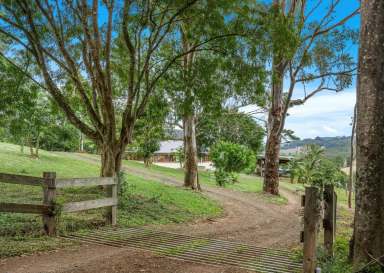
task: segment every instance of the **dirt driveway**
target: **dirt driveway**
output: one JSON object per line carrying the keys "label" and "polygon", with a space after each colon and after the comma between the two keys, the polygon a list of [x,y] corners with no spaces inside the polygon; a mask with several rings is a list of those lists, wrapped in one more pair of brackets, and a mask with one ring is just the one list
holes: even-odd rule
{"label": "dirt driveway", "polygon": [[[221,203],[224,209],[225,214],[223,218],[198,221],[193,223],[156,226],[151,228],[190,235],[236,241],[263,247],[282,248],[288,248],[298,244],[300,227],[298,214],[299,206],[299,196],[285,190],[281,192],[288,200],[288,204],[284,205],[273,204],[256,194],[247,193],[212,187],[205,187],[205,194]],[[171,259],[163,257],[144,251],[133,249],[123,249],[104,246],[82,245],[78,247],[37,254],[32,256],[18,257],[0,260],[0,273],[35,273],[39,272],[72,273],[98,272],[113,273],[135,273],[139,272],[156,273],[240,273],[249,271],[226,267],[216,267]],[[142,170],[138,170],[125,167],[126,171],[140,176],[176,186],[180,186],[181,182],[176,179],[167,177]],[[82,159],[89,161],[93,160],[87,157]]]}

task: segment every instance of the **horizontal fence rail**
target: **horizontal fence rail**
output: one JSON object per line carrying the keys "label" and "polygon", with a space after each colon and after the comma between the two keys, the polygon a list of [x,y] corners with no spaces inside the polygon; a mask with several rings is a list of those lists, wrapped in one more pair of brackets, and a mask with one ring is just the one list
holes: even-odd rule
{"label": "horizontal fence rail", "polygon": [[44,230],[49,235],[56,235],[56,201],[56,193],[57,189],[72,187],[97,186],[108,186],[107,193],[107,197],[94,200],[81,201],[77,202],[64,203],[61,212],[75,212],[105,207],[108,208],[106,217],[107,223],[114,225],[116,224],[117,214],[117,206],[118,202],[117,195],[117,179],[113,177],[74,178],[70,179],[56,179],[56,172],[44,172],[42,177],[36,177],[21,175],[2,173],[0,173],[0,182],[33,186],[41,186],[43,191],[43,204],[25,204],[0,202],[0,212],[17,213],[25,213],[42,214]]}
{"label": "horizontal fence rail", "polygon": [[118,182],[112,177],[94,177],[92,178],[82,178],[62,179],[56,179],[56,188],[76,187],[87,186],[99,186],[114,185]]}
{"label": "horizontal fence rail", "polygon": [[11,174],[4,173],[0,173],[0,182],[6,183],[17,184],[35,186],[43,186],[45,181],[44,178],[21,175]]}
{"label": "horizontal fence rail", "polygon": [[0,212],[22,213],[41,214],[46,214],[50,213],[51,209],[51,206],[44,205],[38,204],[28,204],[8,203],[0,203]]}
{"label": "horizontal fence rail", "polygon": [[84,201],[67,203],[63,205],[63,212],[74,212],[87,210],[110,206],[116,206],[117,204],[117,199],[113,198],[103,198],[105,199],[100,199]]}

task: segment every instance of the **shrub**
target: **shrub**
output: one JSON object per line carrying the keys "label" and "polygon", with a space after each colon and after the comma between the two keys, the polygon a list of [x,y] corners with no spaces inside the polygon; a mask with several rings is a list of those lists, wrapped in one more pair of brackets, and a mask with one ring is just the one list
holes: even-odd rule
{"label": "shrub", "polygon": [[317,145],[308,145],[305,152],[302,157],[294,160],[290,164],[291,181],[297,176],[299,182],[306,184],[322,187],[327,184],[331,184],[340,187],[344,187],[347,182],[347,175],[340,170],[339,166],[332,161],[328,159],[326,159],[323,155],[324,150]]}
{"label": "shrub", "polygon": [[252,151],[245,146],[229,142],[220,141],[211,148],[210,154],[214,165],[216,169],[215,174],[217,185],[224,186],[225,184],[237,182],[237,173],[241,172],[248,168],[253,168],[255,161],[255,157]]}

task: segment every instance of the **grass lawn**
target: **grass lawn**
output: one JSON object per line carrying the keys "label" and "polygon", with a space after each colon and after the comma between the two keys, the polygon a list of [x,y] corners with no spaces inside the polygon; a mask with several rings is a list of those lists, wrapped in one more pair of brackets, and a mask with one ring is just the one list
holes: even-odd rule
{"label": "grass lawn", "polygon": [[[229,184],[224,187],[232,190],[255,193],[259,195],[260,197],[265,199],[274,203],[283,204],[287,202],[286,198],[282,196],[278,197],[270,195],[266,195],[262,193],[263,186],[263,182],[261,177],[251,175],[239,174],[239,183]],[[159,174],[178,179],[182,181],[184,178],[184,173],[183,169],[175,169],[154,165],[154,164],[147,169],[141,162],[134,161],[124,160],[124,164],[129,167],[137,169],[142,170],[155,174]],[[199,170],[199,178],[202,185],[206,185],[214,187],[217,187],[215,176],[213,171],[205,170]]]}
{"label": "grass lawn", "polygon": [[[119,226],[130,226],[186,222],[194,219],[215,217],[221,214],[222,210],[218,204],[198,193],[161,184],[155,181],[145,180],[135,175],[128,175],[122,187],[122,195],[119,202],[118,221]],[[52,153],[41,151],[39,160],[30,158],[27,153],[21,154],[19,146],[4,143],[0,143],[0,172],[37,176],[41,176],[43,171],[56,171],[58,177],[90,177],[98,175],[99,169],[97,165],[73,158],[63,153]],[[74,244],[57,238],[44,237],[42,230],[41,216],[30,214],[22,214],[0,213],[0,257],[12,256],[57,248],[72,244]],[[59,232],[63,233],[93,228],[104,224],[103,209],[97,209],[84,212],[62,214],[59,220]],[[0,183],[1,202],[42,203],[42,189],[38,187]],[[58,196],[59,202],[74,201],[94,199],[103,196],[103,192],[97,188],[85,188],[71,188],[59,191]]]}
{"label": "grass lawn", "polygon": [[[282,196],[276,196],[264,194],[262,190],[263,186],[263,182],[261,177],[252,175],[240,174],[238,183],[226,185],[225,187],[232,190],[239,191],[254,193],[260,197],[270,202],[278,204],[287,204],[287,199]],[[177,169],[160,166],[153,164],[149,167],[145,167],[145,165],[141,162],[129,160],[123,160],[123,164],[127,167],[137,170],[144,171],[150,174],[166,176],[167,177],[177,179],[182,182],[184,178],[184,170],[181,168]],[[209,170],[199,169],[199,176],[200,182],[203,186],[205,185],[214,187],[218,187],[215,180],[214,172]],[[82,157],[99,160],[99,156],[90,154],[81,154]],[[77,158],[79,154],[66,154],[70,157]]]}
{"label": "grass lawn", "polygon": [[[305,185],[296,183],[293,183],[293,184],[289,182],[289,179],[285,179],[283,178],[280,183],[281,187],[298,193],[303,194],[304,194],[305,190]],[[337,188],[335,188],[335,192],[336,190],[338,204],[342,204],[343,206],[347,206],[348,198],[348,194],[345,189]],[[352,198],[352,202],[354,205],[354,194]]]}

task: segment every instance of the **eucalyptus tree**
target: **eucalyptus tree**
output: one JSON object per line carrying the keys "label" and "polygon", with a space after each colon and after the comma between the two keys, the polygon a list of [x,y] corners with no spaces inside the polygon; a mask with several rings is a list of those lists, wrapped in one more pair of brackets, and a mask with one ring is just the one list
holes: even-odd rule
{"label": "eucalyptus tree", "polygon": [[[87,1],[42,0],[22,1],[5,0],[0,2],[0,32],[11,42],[8,50],[1,50],[0,54],[21,71],[24,65],[18,56],[21,50],[25,51],[32,57],[37,69],[36,73],[25,73],[28,77],[50,94],[72,124],[78,128],[83,134],[96,143],[101,151],[102,166],[101,176],[112,176],[121,169],[121,159],[127,144],[131,142],[135,122],[144,112],[147,104],[159,81],[174,62],[184,55],[199,47],[190,48],[187,52],[179,52],[166,56],[159,55],[158,51],[162,44],[175,34],[175,24],[180,21],[180,17],[198,1],[196,0],[180,1],[166,0],[160,1],[144,0],[140,1],[123,0]],[[117,71],[116,66],[122,60],[126,60],[124,71]],[[75,110],[71,102],[76,99],[79,103],[80,111]],[[126,82],[117,80],[119,73],[125,73]],[[112,52],[120,49],[121,55],[115,59]]]}
{"label": "eucalyptus tree", "polygon": [[[197,50],[185,55],[181,61],[175,64],[169,76],[169,82],[171,86],[167,88],[182,124],[184,136],[185,169],[184,186],[194,189],[198,189],[197,158],[197,150],[196,131],[199,125],[199,115],[222,110],[224,105],[231,98],[235,101],[235,97],[248,99],[247,101],[257,102],[263,92],[263,67],[256,54],[256,50],[251,50],[245,39],[248,30],[246,26],[251,25],[249,5],[253,7],[252,1],[202,1],[183,14],[184,20],[179,24],[180,38],[168,49],[183,52],[187,52],[208,40],[210,44],[201,50]],[[252,49],[257,48],[253,45]]]}
{"label": "eucalyptus tree", "polygon": [[322,1],[316,1],[294,0],[290,1],[280,0],[274,0],[270,8],[265,11],[264,23],[267,43],[270,54],[269,63],[271,71],[270,81],[271,89],[269,97],[267,128],[267,140],[265,152],[265,164],[264,191],[273,194],[279,194],[279,184],[278,169],[281,139],[288,111],[291,107],[304,104],[308,100],[320,92],[328,91],[339,92],[350,86],[356,69],[356,65],[349,46],[357,40],[357,33],[344,24],[359,13],[357,9],[350,13],[341,15],[341,8],[342,0]]}
{"label": "eucalyptus tree", "polygon": [[[357,84],[356,151],[356,196],[354,226],[354,239],[352,243],[354,270],[358,272],[382,272],[384,260],[384,215],[383,211],[384,203],[384,171],[383,167],[384,157],[384,115],[383,111],[384,99],[383,87],[384,83],[384,34],[382,30],[384,25],[384,2],[379,0],[361,0],[360,46],[359,53],[359,72]],[[369,265],[376,267],[376,271],[368,268]]]}

